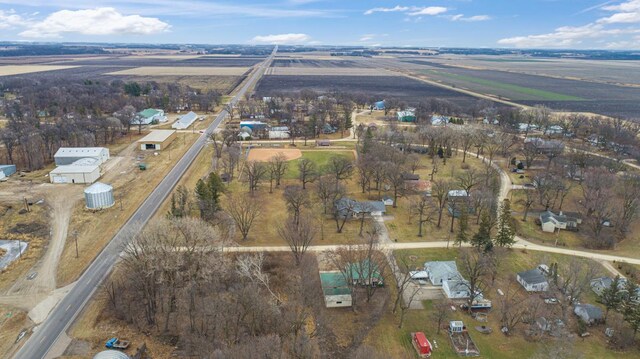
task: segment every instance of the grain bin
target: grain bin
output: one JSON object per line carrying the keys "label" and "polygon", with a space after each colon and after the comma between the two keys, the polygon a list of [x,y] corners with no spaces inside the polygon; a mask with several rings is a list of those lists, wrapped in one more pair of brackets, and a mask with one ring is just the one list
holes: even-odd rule
{"label": "grain bin", "polygon": [[114,205],[115,201],[113,193],[113,187],[109,185],[99,182],[97,182],[92,185],[86,188],[84,191],[86,203],[86,207],[89,209],[101,209],[108,208]]}
{"label": "grain bin", "polygon": [[128,355],[122,352],[114,350],[106,350],[96,354],[93,358],[94,359],[129,359]]}

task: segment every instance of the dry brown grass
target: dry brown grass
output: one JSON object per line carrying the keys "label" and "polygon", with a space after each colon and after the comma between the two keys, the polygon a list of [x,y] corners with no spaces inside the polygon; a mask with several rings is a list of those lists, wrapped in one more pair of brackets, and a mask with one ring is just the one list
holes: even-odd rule
{"label": "dry brown grass", "polygon": [[[21,311],[14,308],[8,308],[0,306],[0,352],[8,359],[19,347],[19,345],[15,343],[17,337],[23,328],[27,328],[31,325],[26,312]],[[27,340],[24,337],[22,341]]]}
{"label": "dry brown grass", "polygon": [[9,204],[5,204],[0,207],[3,213],[0,217],[0,239],[15,240],[22,240],[29,243],[28,248],[19,259],[10,264],[5,270],[0,272],[0,288],[4,289],[10,287],[19,277],[26,276],[28,272],[40,258],[42,254],[47,240],[44,236],[11,233],[11,229],[18,224],[23,224],[38,225],[45,229],[49,226],[47,221],[49,208],[44,205],[37,205],[31,206],[31,212],[23,214],[18,213],[20,209],[24,207],[23,202],[14,202]]}
{"label": "dry brown grass", "polygon": [[246,73],[250,69],[247,67],[182,67],[178,66],[170,67],[159,67],[140,67],[124,70],[107,73],[105,75],[122,75],[145,76],[240,76]]}
{"label": "dry brown grass", "polygon": [[76,206],[69,229],[69,233],[78,232],[79,258],[75,258],[75,242],[71,239],[67,241],[60,262],[57,275],[59,286],[63,286],[75,280],[110,240],[163,178],[178,159],[182,156],[200,134],[180,133],[167,150],[161,151],[159,156],[154,156],[152,151],[145,152],[136,149],[135,153],[146,156],[144,161],[147,165],[147,171],[138,171],[136,163],[131,163],[129,169],[124,173],[111,173],[112,182],[107,175],[102,180],[113,185],[117,202],[114,207],[98,212],[91,212],[84,209],[84,202],[79,202]]}
{"label": "dry brown grass", "polygon": [[41,65],[7,65],[3,66],[0,66],[0,76],[6,76],[24,74],[49,71],[60,70],[68,69],[77,67],[79,66],[63,66]]}

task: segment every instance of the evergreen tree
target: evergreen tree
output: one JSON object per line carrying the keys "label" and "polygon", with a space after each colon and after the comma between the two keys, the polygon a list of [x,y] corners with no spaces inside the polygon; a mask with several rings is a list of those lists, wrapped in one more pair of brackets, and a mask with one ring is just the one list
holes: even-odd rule
{"label": "evergreen tree", "polygon": [[463,205],[460,211],[460,216],[458,220],[458,231],[456,235],[454,243],[460,245],[469,241],[469,237],[468,230],[469,230],[468,219],[469,217],[467,211],[466,206]]}
{"label": "evergreen tree", "polygon": [[481,216],[480,226],[477,233],[471,238],[471,242],[473,246],[477,248],[482,249],[486,252],[492,251],[493,247],[493,242],[491,238],[491,220],[489,214],[485,210]]}
{"label": "evergreen tree", "polygon": [[635,340],[635,338],[638,330],[640,330],[640,303],[636,297],[637,295],[638,286],[634,282],[633,280],[627,280],[625,287],[626,296],[623,302],[623,313],[624,319],[630,326],[633,331]]}
{"label": "evergreen tree", "polygon": [[605,306],[605,313],[604,320],[606,324],[609,311],[618,309],[622,303],[622,299],[623,299],[620,286],[620,277],[617,275],[609,287],[604,289],[600,296],[600,300]]}
{"label": "evergreen tree", "polygon": [[515,235],[514,220],[511,214],[510,205],[509,201],[505,200],[501,207],[501,211],[498,222],[498,226],[497,233],[495,238],[495,242],[498,246],[503,247],[511,247],[515,242]]}
{"label": "evergreen tree", "polygon": [[221,194],[224,190],[224,186],[222,181],[216,173],[212,173],[204,180],[198,180],[195,191],[202,219],[209,221],[213,219],[215,214],[220,209],[219,199]]}
{"label": "evergreen tree", "polygon": [[176,188],[176,192],[172,193],[171,200],[171,206],[169,211],[167,215],[170,218],[178,218],[185,217],[189,214],[190,200],[189,191],[182,185]]}

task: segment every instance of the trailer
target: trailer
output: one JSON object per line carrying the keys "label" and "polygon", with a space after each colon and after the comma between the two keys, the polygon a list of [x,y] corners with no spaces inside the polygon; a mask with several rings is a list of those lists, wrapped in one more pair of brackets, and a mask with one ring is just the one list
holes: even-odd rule
{"label": "trailer", "polygon": [[424,333],[420,332],[411,333],[412,343],[418,354],[422,358],[427,358],[431,356],[432,350],[432,345],[426,337]]}
{"label": "trailer", "polygon": [[106,342],[105,347],[109,349],[115,349],[124,350],[128,348],[130,344],[130,342],[126,340],[120,340],[119,338],[115,337],[110,339]]}

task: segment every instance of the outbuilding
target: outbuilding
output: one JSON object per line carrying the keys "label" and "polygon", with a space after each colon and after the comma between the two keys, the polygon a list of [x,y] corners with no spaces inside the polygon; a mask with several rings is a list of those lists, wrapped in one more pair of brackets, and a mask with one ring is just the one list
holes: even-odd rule
{"label": "outbuilding", "polygon": [[131,124],[140,125],[138,124],[147,125],[155,123],[166,122],[167,118],[165,115],[164,111],[160,109],[155,109],[149,108],[137,113],[131,121],[130,120]]}
{"label": "outbuilding", "polygon": [[16,165],[0,165],[0,172],[6,177],[8,177],[16,173]]}
{"label": "outbuilding", "polygon": [[547,291],[549,287],[549,284],[543,272],[538,268],[534,269],[517,273],[516,277],[517,281],[521,284],[526,291],[531,292],[540,292]]}
{"label": "outbuilding", "polygon": [[326,307],[331,308],[349,307],[352,306],[352,295],[351,290],[342,273],[338,271],[327,271],[325,272],[320,272],[320,279]]}
{"label": "outbuilding", "polygon": [[415,109],[411,108],[408,108],[403,111],[398,111],[397,114],[397,120],[401,122],[415,122],[416,120]]}
{"label": "outbuilding", "polygon": [[97,165],[63,165],[57,167],[49,173],[51,183],[64,184],[62,183],[85,184],[90,184],[96,181],[100,178],[100,167]]}
{"label": "outbuilding", "polygon": [[417,332],[412,334],[412,342],[420,357],[426,358],[431,356],[432,349],[431,344],[423,332]]}
{"label": "outbuilding", "polygon": [[110,157],[109,150],[103,147],[60,147],[54,155],[54,161],[57,166],[70,165],[80,160],[89,158],[91,159],[95,159],[95,164],[99,165],[107,161]]}
{"label": "outbuilding", "polygon": [[141,150],[162,150],[166,148],[177,136],[177,132],[174,130],[153,130],[147,135],[138,141]]}
{"label": "outbuilding", "polygon": [[194,121],[195,122],[198,117],[198,115],[190,110],[190,112],[184,115],[179,117],[172,125],[172,128],[177,129],[185,129],[192,125]]}

